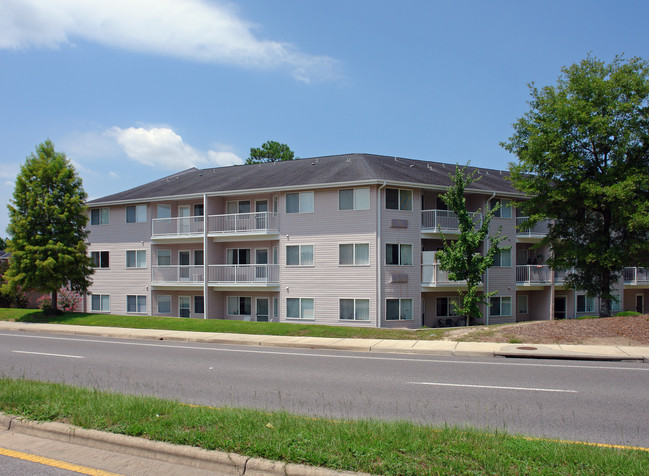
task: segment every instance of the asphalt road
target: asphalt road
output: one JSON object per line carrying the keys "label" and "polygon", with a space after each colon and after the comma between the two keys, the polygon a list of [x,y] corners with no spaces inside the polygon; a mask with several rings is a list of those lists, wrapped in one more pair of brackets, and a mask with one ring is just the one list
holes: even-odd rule
{"label": "asphalt road", "polygon": [[7,376],[53,381],[136,394],[152,395],[211,406],[240,406],[285,410],[296,413],[335,418],[354,418],[405,419],[421,423],[464,425],[507,431],[511,433],[602,443],[649,447],[649,365],[641,363],[559,361],[492,358],[462,358],[295,349],[266,348],[156,341],[126,340],[5,332],[0,334],[0,374]]}

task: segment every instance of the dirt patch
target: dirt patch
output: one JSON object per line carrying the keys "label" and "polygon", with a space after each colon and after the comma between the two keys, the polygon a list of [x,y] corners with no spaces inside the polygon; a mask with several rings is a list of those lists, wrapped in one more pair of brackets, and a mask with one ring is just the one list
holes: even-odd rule
{"label": "dirt patch", "polygon": [[649,315],[603,318],[529,322],[509,325],[487,330],[475,328],[471,331],[455,338],[466,341],[483,342],[518,342],[544,344],[577,344],[645,346],[649,345]]}

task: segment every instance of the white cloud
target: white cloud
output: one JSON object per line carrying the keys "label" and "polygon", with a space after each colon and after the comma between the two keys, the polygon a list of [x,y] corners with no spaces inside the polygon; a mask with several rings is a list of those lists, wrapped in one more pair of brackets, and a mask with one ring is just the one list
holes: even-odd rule
{"label": "white cloud", "polygon": [[212,62],[264,69],[281,67],[290,69],[296,79],[304,81],[333,79],[338,75],[339,62],[329,57],[309,55],[301,52],[291,44],[261,39],[255,35],[253,25],[239,18],[231,6],[220,2],[201,0],[1,0],[0,5],[0,49],[20,49],[34,47],[55,48],[73,43],[75,38],[132,51],[178,57],[196,61]]}
{"label": "white cloud", "polygon": [[179,170],[194,167],[203,167],[241,164],[245,161],[229,150],[210,150],[204,153],[195,149],[183,141],[182,137],[170,128],[166,127],[132,127],[125,129],[113,127],[105,133],[115,140],[129,158],[145,165],[173,170]]}

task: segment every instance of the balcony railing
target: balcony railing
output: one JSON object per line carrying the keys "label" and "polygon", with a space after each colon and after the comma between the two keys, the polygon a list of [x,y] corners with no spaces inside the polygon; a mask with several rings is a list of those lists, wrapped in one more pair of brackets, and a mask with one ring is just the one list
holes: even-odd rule
{"label": "balcony railing", "polygon": [[157,218],[152,220],[152,237],[171,236],[204,235],[204,216],[193,216],[191,217]]}
{"label": "balcony railing", "polygon": [[[422,231],[429,231],[440,232],[447,231],[459,231],[459,221],[456,214],[453,211],[433,209],[435,210],[422,210]],[[480,212],[470,213],[477,228],[480,225],[483,216]]]}
{"label": "balcony railing", "polygon": [[521,226],[529,217],[520,216],[516,218],[516,224],[517,228],[516,235],[520,237],[542,237],[548,234],[548,222],[544,221],[538,222],[530,227],[523,227]]}
{"label": "balcony railing", "polygon": [[279,283],[279,265],[275,264],[250,264],[248,265],[210,265],[208,279],[210,283],[234,284],[251,283]]}
{"label": "balcony railing", "polygon": [[278,231],[278,218],[277,213],[271,212],[256,212],[252,213],[227,214],[223,215],[212,215],[208,217],[208,233],[265,233]]}
{"label": "balcony railing", "polygon": [[525,284],[529,285],[538,284],[551,284],[551,270],[549,266],[545,265],[516,265],[516,280],[517,284]]}
{"label": "balcony railing", "polygon": [[624,268],[623,275],[625,284],[635,285],[642,284],[649,284],[649,268],[639,267],[628,267]]}
{"label": "balcony railing", "polygon": [[173,265],[171,266],[158,266],[152,268],[152,283],[173,284],[203,284],[204,280],[204,265]]}
{"label": "balcony railing", "polygon": [[422,285],[427,286],[450,285],[466,285],[466,280],[456,281],[452,281],[449,277],[449,272],[442,270],[438,264],[422,264]]}

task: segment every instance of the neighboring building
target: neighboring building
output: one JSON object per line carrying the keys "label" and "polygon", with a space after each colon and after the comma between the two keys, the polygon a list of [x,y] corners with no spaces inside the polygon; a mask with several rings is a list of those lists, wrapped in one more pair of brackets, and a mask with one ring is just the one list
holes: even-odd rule
{"label": "neighboring building", "polygon": [[[97,266],[90,293],[84,304],[86,311],[129,314],[390,327],[448,326],[460,323],[451,305],[463,283],[450,281],[436,263],[433,254],[458,233],[456,215],[446,210],[440,197],[448,188],[455,165],[364,154],[353,154],[199,170],[195,168],[122,192],[89,202],[89,250]],[[574,316],[598,313],[596,299],[563,287],[562,275],[544,264],[547,251],[530,249],[543,238],[547,226],[541,223],[530,230],[517,230],[518,217],[512,202],[526,197],[511,187],[507,172],[479,168],[480,179],[466,193],[467,205],[478,221],[490,203],[499,202],[502,206],[490,225],[493,233],[500,229],[505,238],[501,246],[511,245],[511,250],[502,252],[484,277],[483,290],[498,293],[482,311],[489,324]],[[644,268],[628,268],[619,289],[620,307],[644,311],[649,292],[649,282]]]}

